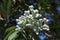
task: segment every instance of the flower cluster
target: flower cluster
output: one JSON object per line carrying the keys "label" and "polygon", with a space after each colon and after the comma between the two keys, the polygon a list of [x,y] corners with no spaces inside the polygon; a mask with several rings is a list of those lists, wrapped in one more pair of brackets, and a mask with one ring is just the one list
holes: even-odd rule
{"label": "flower cluster", "polygon": [[40,14],[38,9],[34,9],[34,7],[35,6],[31,5],[29,6],[29,10],[25,10],[24,13],[25,14],[20,17],[18,18],[20,19],[16,19],[17,24],[16,27],[17,27],[16,30],[22,29],[22,28],[26,27],[33,28],[34,31],[41,30],[50,30],[48,24],[47,26],[47,22],[50,21],[46,18],[43,18],[42,14]]}

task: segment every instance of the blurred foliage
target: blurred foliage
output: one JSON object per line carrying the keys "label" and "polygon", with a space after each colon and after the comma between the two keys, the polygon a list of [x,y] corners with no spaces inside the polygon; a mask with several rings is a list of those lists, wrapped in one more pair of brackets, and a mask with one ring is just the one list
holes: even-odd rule
{"label": "blurred foliage", "polygon": [[2,10],[7,14],[9,14],[11,9],[10,10],[11,6],[11,2],[12,4],[11,0],[3,0],[3,4],[2,2],[0,6],[1,10]]}
{"label": "blurred foliage", "polygon": [[11,6],[12,1],[10,0],[2,0],[0,7],[1,13],[0,14],[5,17],[7,17],[5,19],[9,20],[7,19],[8,17],[8,16],[11,12],[11,8],[12,4]]}

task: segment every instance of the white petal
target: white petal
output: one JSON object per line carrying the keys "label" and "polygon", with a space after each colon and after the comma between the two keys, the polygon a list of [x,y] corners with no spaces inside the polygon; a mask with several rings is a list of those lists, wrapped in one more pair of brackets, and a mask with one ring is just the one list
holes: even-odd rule
{"label": "white petal", "polygon": [[15,30],[19,30],[17,27]]}
{"label": "white petal", "polygon": [[41,10],[41,7],[39,7],[39,10]]}
{"label": "white petal", "polygon": [[39,19],[39,21],[42,21],[44,19]]}
{"label": "white petal", "polygon": [[44,24],[43,27],[44,30],[49,30],[49,26],[46,24]]}
{"label": "white petal", "polygon": [[21,27],[17,28],[20,29],[21,29]]}
{"label": "white petal", "polygon": [[43,18],[43,20],[48,20],[45,18]]}
{"label": "white petal", "polygon": [[37,35],[40,33],[36,32]]}
{"label": "white petal", "polygon": [[29,9],[28,11],[24,11],[24,13],[28,13],[29,14],[30,13]]}
{"label": "white petal", "polygon": [[33,26],[30,24],[26,24],[26,26]]}
{"label": "white petal", "polygon": [[19,27],[17,24],[16,27]]}
{"label": "white petal", "polygon": [[36,18],[37,18],[41,15],[38,14],[36,14]]}
{"label": "white petal", "polygon": [[34,13],[37,13],[40,12],[36,9],[35,8]]}
{"label": "white petal", "polygon": [[33,30],[36,31],[36,29]]}
{"label": "white petal", "polygon": [[51,30],[48,28],[42,28],[45,30]]}
{"label": "white petal", "polygon": [[22,28],[20,27],[18,28],[14,29],[16,30],[20,30]]}
{"label": "white petal", "polygon": [[16,24],[22,24],[24,22],[22,21],[21,21]]}
{"label": "white petal", "polygon": [[32,5],[30,5],[29,8],[32,9],[35,7]]}
{"label": "white petal", "polygon": [[50,27],[46,24],[44,24],[43,27]]}
{"label": "white petal", "polygon": [[50,21],[48,20],[47,18],[46,22]]}

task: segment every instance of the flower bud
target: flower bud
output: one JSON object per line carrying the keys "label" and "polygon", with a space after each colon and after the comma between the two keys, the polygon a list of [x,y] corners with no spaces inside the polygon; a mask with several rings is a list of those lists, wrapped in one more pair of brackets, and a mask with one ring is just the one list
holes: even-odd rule
{"label": "flower bud", "polygon": [[35,6],[31,5],[30,4],[29,9],[33,9],[34,7]]}
{"label": "flower bud", "polygon": [[36,9],[32,12],[36,13],[40,12]]}

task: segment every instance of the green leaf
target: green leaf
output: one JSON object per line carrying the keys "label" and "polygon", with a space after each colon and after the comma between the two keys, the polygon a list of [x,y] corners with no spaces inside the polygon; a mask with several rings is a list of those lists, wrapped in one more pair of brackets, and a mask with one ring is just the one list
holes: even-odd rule
{"label": "green leaf", "polygon": [[15,32],[11,34],[8,38],[8,40],[15,40],[18,35],[17,33],[20,31],[15,31]]}
{"label": "green leaf", "polygon": [[10,12],[11,7],[12,5],[11,6],[12,1],[10,0],[3,0],[3,3],[1,4],[1,8],[5,13],[9,14]]}
{"label": "green leaf", "polygon": [[4,40],[8,40],[7,39],[9,36],[10,35],[16,30],[13,30],[9,32],[4,38]]}
{"label": "green leaf", "polygon": [[8,27],[10,28],[6,29],[5,34],[8,33],[16,28],[16,26],[11,26],[13,27]]}

